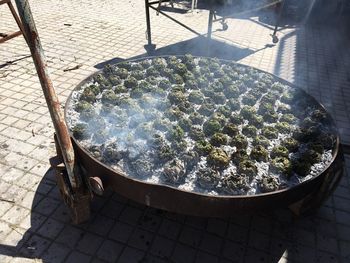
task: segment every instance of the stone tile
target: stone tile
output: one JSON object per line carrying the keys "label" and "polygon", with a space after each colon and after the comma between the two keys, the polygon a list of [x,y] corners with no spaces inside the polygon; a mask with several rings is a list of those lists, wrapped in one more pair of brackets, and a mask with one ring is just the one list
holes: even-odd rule
{"label": "stone tile", "polygon": [[4,222],[0,222],[0,239],[3,240],[4,240],[4,238],[8,235],[9,235],[12,230],[12,229],[9,224]]}
{"label": "stone tile", "polygon": [[84,235],[85,233],[81,230],[72,226],[68,226],[70,225],[64,227],[64,228],[55,240],[71,248],[74,248],[75,246],[80,240]]}
{"label": "stone tile", "polygon": [[46,217],[34,212],[31,212],[23,219],[19,225],[20,227],[24,229],[29,230],[32,232],[36,232],[42,225],[43,223],[46,219]]}
{"label": "stone tile", "polygon": [[339,210],[348,211],[350,211],[350,200],[348,199],[335,196],[333,197],[334,199],[334,207]]}
{"label": "stone tile", "polygon": [[131,235],[133,231],[133,227],[127,224],[120,222],[116,222],[116,223],[113,227],[109,233],[109,237],[112,239],[125,243],[129,240]]}
{"label": "stone tile", "polygon": [[261,250],[268,252],[270,245],[270,241],[271,237],[268,235],[260,233],[256,231],[251,231],[249,235],[249,240],[248,245],[249,247]]}
{"label": "stone tile", "polygon": [[5,245],[13,250],[16,250],[20,249],[23,244],[23,243],[25,240],[23,239],[27,237],[24,237],[25,230],[22,229],[16,226],[10,225],[11,230],[9,234],[3,239],[3,242]]}
{"label": "stone tile", "polygon": [[65,223],[70,223],[71,221],[71,219],[68,208],[63,202],[60,203],[58,207],[53,213],[51,216],[54,219],[60,222]]}
{"label": "stone tile", "polygon": [[339,242],[340,250],[340,255],[348,261],[350,258],[350,242],[345,241],[341,241]]}
{"label": "stone tile", "polygon": [[126,247],[123,251],[119,259],[118,258],[118,262],[123,263],[136,263],[141,262],[145,260],[146,262],[145,252],[139,250],[131,247]]}
{"label": "stone tile", "polygon": [[13,252],[8,249],[2,248],[0,248],[0,261],[6,263],[13,261],[13,257],[6,254],[10,254]]}
{"label": "stone tile", "polygon": [[103,235],[103,236],[108,234],[112,227],[114,222],[110,219],[106,217],[98,215],[97,215],[92,221],[89,226],[88,229],[94,233],[101,235]]}
{"label": "stone tile", "polygon": [[146,231],[142,229],[136,228],[132,235],[131,236],[128,242],[129,245],[141,250],[147,250],[151,247],[153,238],[154,235],[150,232]]}
{"label": "stone tile", "polygon": [[33,136],[32,135],[32,134],[23,130],[12,127],[9,127],[4,130],[4,134],[10,135],[10,138],[13,139],[25,141]]}
{"label": "stone tile", "polygon": [[32,262],[32,259],[28,258],[16,257],[17,258],[13,258],[8,262],[15,263],[28,263]]}
{"label": "stone tile", "polygon": [[19,179],[15,184],[23,187],[29,190],[36,190],[40,182],[41,178],[35,175],[30,173],[27,173]]}
{"label": "stone tile", "polygon": [[321,234],[317,234],[317,245],[318,249],[328,252],[336,254],[338,253],[338,247],[337,240],[338,239],[327,236],[325,236]]}
{"label": "stone tile", "polygon": [[271,256],[266,252],[261,251],[254,249],[248,248],[245,257],[245,261],[248,262],[271,262]]}
{"label": "stone tile", "polygon": [[116,262],[117,259],[121,253],[124,246],[119,243],[108,240],[105,240],[102,245],[97,252],[97,256],[101,259],[102,259],[108,262]]}
{"label": "stone tile", "polygon": [[44,262],[57,263],[66,262],[65,259],[69,253],[70,251],[68,248],[60,244],[54,243],[43,253],[42,257],[41,257]]}
{"label": "stone tile", "polygon": [[228,231],[227,236],[230,240],[241,243],[243,244],[247,242],[248,240],[249,229],[238,225],[232,224],[231,223],[228,227]]}
{"label": "stone tile", "polygon": [[[56,183],[50,180],[45,177],[42,181],[41,179],[40,185],[38,187],[36,192],[42,194],[42,195],[46,195],[54,189],[58,190]],[[49,196],[53,199],[58,199],[58,195],[54,196]]]}
{"label": "stone tile", "polygon": [[30,240],[26,241],[20,251],[24,255],[31,257],[40,257],[45,250],[49,247],[50,243],[51,242],[47,239],[40,237],[37,235],[33,235],[28,239]]}
{"label": "stone tile", "polygon": [[178,236],[180,232],[181,226],[180,224],[174,221],[166,219],[163,219],[159,230],[159,234],[171,239],[176,239]]}
{"label": "stone tile", "polygon": [[295,242],[292,240],[286,240],[272,237],[270,244],[270,248],[269,251],[272,256],[279,258],[287,251],[288,251],[292,250],[295,245]]}
{"label": "stone tile", "polygon": [[86,232],[85,232],[83,236],[78,242],[76,245],[77,250],[78,250],[84,253],[93,255],[98,250],[102,243],[104,239],[97,235]]}
{"label": "stone tile", "polygon": [[316,261],[322,263],[337,263],[342,261],[339,261],[339,256],[337,255],[331,254],[324,252],[318,252],[318,254],[316,258]]}
{"label": "stone tile", "polygon": [[170,257],[175,246],[175,242],[171,240],[160,236],[156,236],[154,241],[153,242],[151,249],[150,248],[151,253],[162,258],[170,258]]}
{"label": "stone tile", "polygon": [[221,250],[223,242],[223,239],[214,235],[208,233],[204,233],[206,234],[203,234],[202,239],[200,242],[199,248],[205,251],[214,255],[220,255]]}
{"label": "stone tile", "polygon": [[51,198],[48,197],[44,197],[33,210],[41,214],[49,216],[50,215],[55,211],[60,204],[61,202]]}
{"label": "stone tile", "polygon": [[190,226],[194,228],[197,228],[201,230],[205,228],[206,228],[207,223],[207,219],[202,217],[187,217],[185,223]]}
{"label": "stone tile", "polygon": [[246,248],[245,248],[244,244],[237,243],[227,240],[226,239],[223,248],[222,256],[227,259],[231,260],[233,259],[238,262],[243,261]]}
{"label": "stone tile", "polygon": [[65,262],[73,263],[80,262],[89,262],[91,258],[91,257],[85,254],[75,251],[73,251],[65,260]]}
{"label": "stone tile", "polygon": [[335,210],[336,219],[337,223],[341,223],[346,225],[349,226],[350,226],[350,213],[349,213],[350,211],[346,212],[339,210]]}
{"label": "stone tile", "polygon": [[211,255],[201,251],[199,251],[196,256],[195,262],[198,263],[215,263],[219,262],[219,257]]}
{"label": "stone tile", "polygon": [[24,176],[25,172],[21,170],[14,167],[5,167],[7,168],[2,174],[2,175],[1,179],[5,181],[5,182],[12,183],[16,182],[18,180],[23,176]]}
{"label": "stone tile", "polygon": [[161,217],[152,213],[153,212],[146,212],[140,219],[138,223],[138,226],[148,231],[155,232],[159,227],[161,223]]}
{"label": "stone tile", "polygon": [[36,146],[29,143],[13,139],[9,139],[8,138],[7,143],[9,146],[7,149],[14,152],[19,153],[19,154],[28,156],[29,153],[33,151],[36,147]]}
{"label": "stone tile", "polygon": [[14,185],[12,185],[6,192],[2,194],[2,198],[11,202],[13,202],[19,205],[21,205],[22,202],[27,192],[27,190],[18,186]]}
{"label": "stone tile", "polygon": [[12,202],[10,201],[11,202],[7,201],[0,201],[0,216],[4,215],[12,206]]}
{"label": "stone tile", "polygon": [[154,263],[164,263],[169,262],[169,259],[165,258],[160,258],[152,255],[146,254],[144,258],[144,261],[148,262],[147,261]]}
{"label": "stone tile", "polygon": [[137,224],[139,220],[142,215],[142,211],[136,208],[130,207],[125,207],[125,208],[122,212],[119,218],[120,221],[130,224],[135,225]]}
{"label": "stone tile", "polygon": [[217,235],[221,237],[223,237],[225,236],[228,225],[228,223],[224,220],[213,218],[209,218],[211,219],[208,219],[207,227],[207,231],[210,233]]}
{"label": "stone tile", "polygon": [[[105,206],[106,208],[106,199],[103,197],[95,196],[91,203],[91,211],[98,213],[103,210]],[[110,214],[110,217],[113,218],[116,216]],[[111,213],[112,211],[109,212]],[[102,212],[101,214],[103,214]]]}
{"label": "stone tile", "polygon": [[316,245],[316,234],[314,231],[310,231],[307,229],[298,228],[294,230],[294,237],[295,239],[299,244],[314,248]]}
{"label": "stone tile", "polygon": [[183,226],[181,233],[179,237],[179,241],[187,245],[194,246],[192,247],[197,247],[200,243],[202,232],[194,228],[185,226],[184,228]]}
{"label": "stone tile", "polygon": [[252,217],[251,228],[255,230],[269,235],[271,232],[273,225],[273,221],[271,218],[262,216],[254,216]]}
{"label": "stone tile", "polygon": [[50,238],[51,239],[55,239],[62,230],[64,227],[65,226],[61,223],[53,219],[49,218],[42,224],[42,225],[37,232],[39,234],[44,237]]}
{"label": "stone tile", "polygon": [[312,248],[309,247],[296,245],[296,246],[293,247],[291,251],[292,253],[292,258],[298,262],[302,262],[305,260],[307,260],[309,262],[315,262],[316,260],[316,250]]}
{"label": "stone tile", "polygon": [[22,200],[21,199],[20,205],[26,208],[31,209],[35,207],[44,197],[44,196],[36,192],[32,191],[27,191],[25,195]]}
{"label": "stone tile", "polygon": [[17,225],[29,214],[29,210],[26,209],[15,205],[11,207],[2,217],[3,220],[13,225]]}
{"label": "stone tile", "polygon": [[192,248],[178,243],[175,248],[173,252],[173,254],[171,258],[174,262],[178,263],[182,263],[193,262],[195,258],[196,254],[196,250]]}
{"label": "stone tile", "polygon": [[350,227],[340,224],[337,224],[337,235],[338,239],[348,241],[350,242]]}
{"label": "stone tile", "polygon": [[350,191],[348,187],[344,186],[338,186],[335,191],[334,194],[334,196],[339,196],[340,198],[344,198],[349,200],[350,198]]}
{"label": "stone tile", "polygon": [[119,216],[122,211],[124,207],[124,204],[122,204],[113,200],[114,199],[111,199],[107,201],[101,211],[100,214],[111,218],[115,218]]}
{"label": "stone tile", "polygon": [[336,224],[334,221],[326,220],[320,219],[322,220],[317,220],[316,230],[318,234],[319,233],[329,237],[335,237],[336,235]]}

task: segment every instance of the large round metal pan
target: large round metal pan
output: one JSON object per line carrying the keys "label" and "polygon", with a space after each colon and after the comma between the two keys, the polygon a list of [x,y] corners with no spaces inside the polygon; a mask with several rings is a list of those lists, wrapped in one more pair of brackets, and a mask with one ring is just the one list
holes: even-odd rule
{"label": "large round metal pan", "polygon": [[[337,135],[336,143],[333,150],[333,158],[324,171],[311,179],[292,187],[272,192],[253,195],[234,195],[236,196],[218,195],[214,196],[194,192],[190,192],[167,185],[149,183],[129,177],[125,172],[121,170],[117,171],[106,165],[92,156],[88,151],[83,148],[71,133],[71,137],[78,161],[83,168],[87,177],[99,177],[102,181],[105,188],[111,188],[116,192],[127,198],[149,206],[173,212],[191,215],[201,216],[222,217],[236,215],[240,213],[249,213],[264,210],[269,210],[284,207],[303,199],[307,196],[321,190],[321,186],[324,187],[324,182],[332,182],[335,177],[339,178],[343,171],[343,155],[339,141],[339,136]],[[93,74],[88,78],[80,83],[74,90],[79,90],[97,72]],[[274,75],[276,80],[287,85],[297,88],[292,84]],[[312,101],[318,104],[323,108],[313,97],[304,92],[307,97]],[[258,71],[272,75],[273,74],[257,69]],[[71,97],[70,95],[66,104],[66,109]],[[65,116],[67,119],[67,111],[65,111]],[[142,59],[132,60],[137,61]],[[334,125],[333,120],[331,125]],[[241,65],[245,67],[249,66]]]}

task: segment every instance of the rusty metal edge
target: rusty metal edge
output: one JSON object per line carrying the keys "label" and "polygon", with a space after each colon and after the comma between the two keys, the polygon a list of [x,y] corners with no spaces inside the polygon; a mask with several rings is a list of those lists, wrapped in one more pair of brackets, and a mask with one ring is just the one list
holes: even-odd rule
{"label": "rusty metal edge", "polygon": [[70,184],[73,191],[81,186],[81,181],[78,175],[74,173],[75,167],[75,156],[69,132],[65,122],[64,114],[62,114],[61,107],[50,77],[48,72],[46,60],[39,36],[35,24],[28,0],[15,0],[20,18],[21,19],[25,37],[31,53],[42,88],[50,114],[58,139]]}

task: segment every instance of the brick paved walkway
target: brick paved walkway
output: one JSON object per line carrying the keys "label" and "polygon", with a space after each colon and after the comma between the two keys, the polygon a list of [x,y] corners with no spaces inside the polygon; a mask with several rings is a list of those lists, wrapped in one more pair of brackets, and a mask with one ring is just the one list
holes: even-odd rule
{"label": "brick paved walkway", "polygon": [[[350,192],[348,176],[344,177],[336,191],[316,215],[296,219],[287,211],[251,216],[238,215],[229,219],[196,218],[168,213],[138,205],[110,192],[92,203],[93,216],[90,222],[77,226],[70,224],[67,212],[58,193],[52,173],[49,169],[48,158],[55,155],[52,136],[53,130],[33,64],[23,38],[19,37],[0,45],[0,262],[187,262],[350,262]],[[350,45],[341,28],[330,26],[295,26],[284,28],[279,32],[280,42],[276,45],[271,45],[271,29],[273,25],[265,24],[273,17],[272,11],[253,16],[228,20],[228,31],[218,31],[220,25],[214,24],[213,54],[269,71],[301,86],[323,103],[336,120],[343,143],[350,144],[350,96],[349,81],[350,51],[345,48]],[[145,22],[143,1],[132,0],[74,1],[30,0],[42,42],[45,50],[52,78],[62,103],[76,85],[107,61],[130,58],[144,54],[145,34]],[[201,54],[202,41],[167,19],[152,12],[153,41],[157,44],[157,54],[192,52]],[[207,25],[207,10],[197,10],[193,13],[171,14],[205,34]],[[0,33],[16,30],[15,24],[7,9],[0,6]],[[346,167],[350,173],[350,157],[346,157]],[[80,66],[77,70],[63,71],[76,66]]]}

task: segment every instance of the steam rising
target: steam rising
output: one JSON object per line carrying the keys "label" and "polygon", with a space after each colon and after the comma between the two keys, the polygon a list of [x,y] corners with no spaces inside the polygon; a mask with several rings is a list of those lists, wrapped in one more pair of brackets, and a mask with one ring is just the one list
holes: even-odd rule
{"label": "steam rising", "polygon": [[[321,172],[332,158],[332,149],[323,152],[321,160],[312,166],[309,175],[301,177],[294,173],[289,180],[282,174],[271,171],[270,162],[260,161],[253,161],[258,170],[253,180],[243,176],[236,180],[242,180],[243,188],[239,189],[235,188],[228,192],[223,190],[225,181],[233,176],[240,176],[238,165],[229,159],[229,165],[225,167],[211,168],[207,155],[198,155],[196,148],[197,142],[190,135],[190,130],[196,127],[200,130],[204,129],[203,124],[181,124],[180,121],[188,120],[192,112],[199,112],[204,104],[217,98],[210,115],[203,115],[203,123],[208,122],[216,116],[226,122],[231,118],[218,113],[231,103],[230,99],[237,100],[239,107],[231,110],[230,114],[241,114],[246,102],[255,91],[257,84],[268,85],[271,90],[278,90],[273,110],[277,112],[279,120],[283,114],[277,110],[282,106],[290,107],[281,100],[281,95],[295,92],[292,88],[275,81],[272,76],[249,68],[216,60],[204,60],[212,68],[218,64],[219,68],[206,73],[207,86],[198,89],[200,74],[194,78],[194,86],[189,85],[191,76],[204,69],[200,66],[201,59],[188,56],[181,59],[174,57],[165,59],[143,60],[124,63],[118,66],[108,66],[103,72],[96,75],[79,89],[73,92],[68,107],[68,124],[79,141],[94,157],[111,166],[125,170],[129,176],[152,183],[168,184],[182,189],[215,195],[222,194],[255,194],[260,192],[259,185],[264,178],[272,178],[282,187],[289,187],[311,178]],[[207,87],[217,85],[217,74],[226,73],[219,78],[224,81],[225,74],[230,75],[230,80],[242,90],[237,97],[218,97],[220,88],[211,92]],[[267,148],[270,151],[284,140],[293,136],[293,132],[299,125],[290,123],[291,131],[279,133],[277,138],[271,139]],[[189,94],[198,90],[206,94],[202,103],[183,104],[187,106],[180,110],[181,103],[188,102]],[[239,151],[238,147],[229,143],[214,147],[220,149],[229,157]],[[267,88],[259,95],[259,99],[253,103],[251,108],[256,111],[260,109],[262,97],[272,92]],[[297,160],[307,149],[307,144],[301,144],[299,151],[288,154],[291,160]],[[204,178],[212,183],[208,187],[202,187],[205,182],[198,183],[198,176],[202,173],[209,176]],[[249,156],[253,148],[253,137],[247,136],[248,144],[246,151]],[[246,119],[242,124],[236,125],[240,134],[244,133],[243,129],[251,123]],[[176,79],[166,88],[161,86],[171,78]],[[325,126],[320,126],[319,129],[327,133],[334,132]],[[184,83],[176,78],[175,72],[181,72]],[[276,127],[273,123],[264,122],[263,127]],[[194,69],[190,69],[191,64],[184,59],[193,60]],[[127,67],[128,76],[120,75]],[[97,87],[98,92],[94,94],[86,90],[93,90]],[[182,72],[184,63],[189,68]],[[245,83],[249,83],[245,88],[241,87]],[[84,104],[86,100],[90,100],[90,104]],[[210,141],[208,134],[204,140]],[[134,76],[138,78],[137,82],[133,81]],[[159,68],[154,72],[149,69]],[[141,70],[140,64],[145,65]],[[262,133],[258,128],[258,135]]]}

